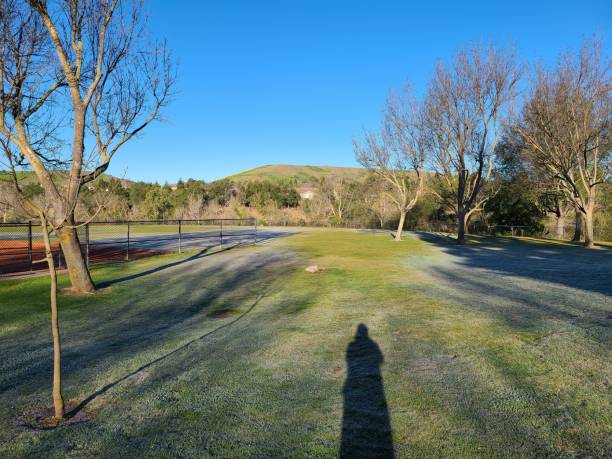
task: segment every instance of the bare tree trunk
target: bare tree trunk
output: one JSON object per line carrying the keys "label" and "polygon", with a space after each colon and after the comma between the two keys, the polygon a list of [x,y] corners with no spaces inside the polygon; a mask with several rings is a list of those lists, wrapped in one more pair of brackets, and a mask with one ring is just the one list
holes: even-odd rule
{"label": "bare tree trunk", "polygon": [[574,235],[572,239],[573,242],[580,242],[580,241],[582,237],[582,214],[579,209],[576,209],[575,218],[575,226]]}
{"label": "bare tree trunk", "polygon": [[72,288],[75,292],[82,293],[95,293],[95,286],[92,280],[81,251],[80,242],[79,242],[76,229],[68,227],[62,227],[59,231],[60,242],[67,266]]}
{"label": "bare tree trunk", "polygon": [[457,244],[465,244],[466,224],[466,216],[465,212],[461,211],[457,213]]}
{"label": "bare tree trunk", "polygon": [[400,213],[400,218],[398,226],[395,237],[395,241],[401,241],[401,237],[404,226],[405,219],[406,215],[406,211],[402,210]]}
{"label": "bare tree trunk", "polygon": [[51,325],[53,340],[53,389],[52,389],[54,409],[54,417],[61,420],[64,416],[64,401],[62,396],[61,381],[61,346],[57,304],[57,275],[47,228],[46,219],[41,217],[42,230],[45,247],[46,258],[49,270],[49,275],[51,283],[50,293],[51,311]]}
{"label": "bare tree trunk", "polygon": [[584,246],[587,248],[593,248],[594,246],[593,216],[593,201],[594,200],[590,199],[586,211],[584,215],[585,233],[585,239]]}
{"label": "bare tree trunk", "polygon": [[562,240],[564,239],[565,216],[565,214],[560,212],[559,212],[556,217],[556,231],[555,229],[557,239]]}
{"label": "bare tree trunk", "polygon": [[469,221],[472,214],[473,213],[469,212],[465,214],[464,221],[464,234],[470,234],[469,231]]}

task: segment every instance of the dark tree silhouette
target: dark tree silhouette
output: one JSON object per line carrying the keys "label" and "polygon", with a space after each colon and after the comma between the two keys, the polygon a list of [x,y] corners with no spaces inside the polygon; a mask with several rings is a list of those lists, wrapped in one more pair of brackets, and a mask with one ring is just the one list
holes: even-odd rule
{"label": "dark tree silhouette", "polygon": [[394,457],[394,452],[391,426],[380,367],[384,360],[383,355],[377,343],[368,336],[368,327],[364,324],[359,324],[354,338],[349,344],[346,351],[347,371],[347,377],[343,388],[344,408],[340,457],[345,458],[368,458],[379,457],[390,458]]}

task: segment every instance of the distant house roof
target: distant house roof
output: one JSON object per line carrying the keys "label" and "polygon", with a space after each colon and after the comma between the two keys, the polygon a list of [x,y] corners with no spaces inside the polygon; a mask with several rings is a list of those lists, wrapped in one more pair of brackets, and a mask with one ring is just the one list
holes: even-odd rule
{"label": "distant house roof", "polygon": [[312,199],[314,196],[318,191],[318,189],[313,187],[305,186],[301,186],[303,187],[296,187],[296,190],[302,199]]}

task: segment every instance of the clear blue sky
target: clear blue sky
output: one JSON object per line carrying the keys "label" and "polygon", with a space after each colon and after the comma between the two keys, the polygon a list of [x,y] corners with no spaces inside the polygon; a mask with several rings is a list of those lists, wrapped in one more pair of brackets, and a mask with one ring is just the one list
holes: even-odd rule
{"label": "clear blue sky", "polygon": [[277,163],[354,166],[351,138],[359,135],[363,127],[376,127],[380,120],[380,110],[390,87],[400,87],[409,80],[418,92],[423,90],[437,60],[449,58],[455,49],[470,41],[491,40],[503,45],[514,44],[520,56],[532,62],[538,59],[553,63],[559,51],[580,46],[581,39],[596,33],[604,37],[608,46],[612,14],[612,1],[512,1],[504,2],[448,1],[264,1],[186,1],[153,0],[149,4],[150,24],[155,36],[166,37],[180,63],[179,95],[165,113],[167,121],[150,126],[143,135],[118,153],[109,172],[138,180],[170,182],[191,177],[208,181],[261,165]]}

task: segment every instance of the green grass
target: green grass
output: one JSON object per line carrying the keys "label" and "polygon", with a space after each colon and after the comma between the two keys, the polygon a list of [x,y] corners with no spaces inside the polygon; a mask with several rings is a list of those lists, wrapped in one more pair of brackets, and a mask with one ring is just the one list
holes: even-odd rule
{"label": "green grass", "polygon": [[[93,420],[41,433],[17,427],[23,417],[50,402],[50,338],[46,278],[0,282],[0,456],[13,457],[178,457],[222,456],[227,457],[336,457],[342,437],[343,385],[347,376],[346,351],[358,324],[365,323],[383,355],[382,378],[397,457],[605,456],[610,450],[610,393],[611,369],[609,323],[594,320],[612,309],[604,294],[575,289],[580,312],[553,309],[570,294],[569,287],[552,283],[524,284],[518,291],[530,296],[499,304],[467,291],[454,297],[450,284],[441,284],[440,273],[459,273],[446,247],[411,238],[395,244],[385,236],[341,230],[308,231],[253,247],[240,248],[183,263],[178,254],[94,268],[97,283],[172,266],[111,285],[94,297],[61,296],[60,305],[64,346],[65,397],[77,404],[113,381],[121,381],[92,400],[84,409]],[[508,249],[538,250],[538,246],[512,240]],[[303,269],[314,262],[326,270],[308,275]]]}
{"label": "green grass", "polygon": [[268,165],[241,172],[228,177],[231,180],[238,182],[257,180],[269,180],[274,181],[293,180],[299,185],[308,185],[315,186],[321,178],[342,178],[355,180],[364,178],[367,173],[366,169],[360,168],[320,166],[274,164],[276,165]]}

